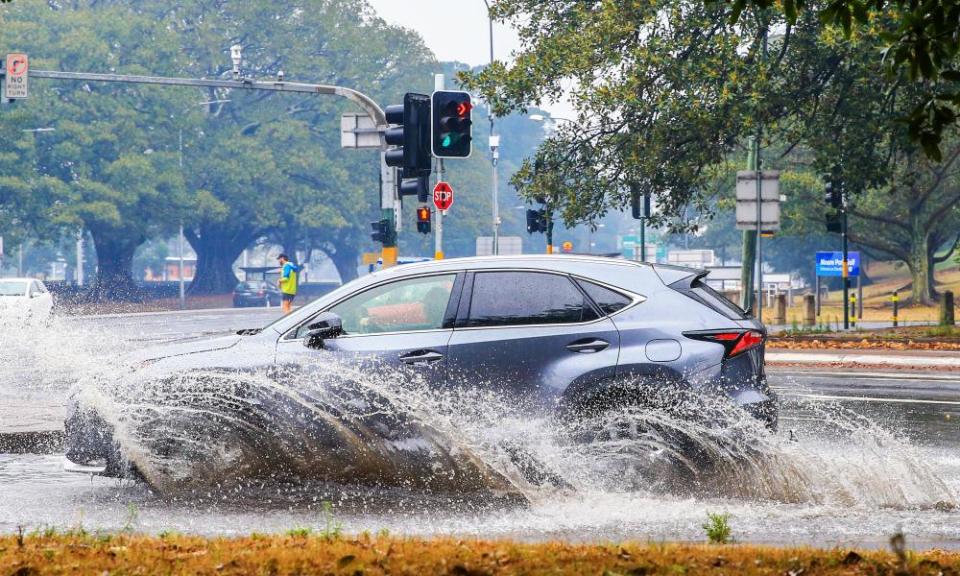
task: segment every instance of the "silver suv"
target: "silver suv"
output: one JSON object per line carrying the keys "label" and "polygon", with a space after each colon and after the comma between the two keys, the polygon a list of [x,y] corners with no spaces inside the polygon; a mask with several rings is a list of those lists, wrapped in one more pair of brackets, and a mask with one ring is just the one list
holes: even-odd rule
{"label": "silver suv", "polygon": [[[465,384],[489,387],[542,407],[563,411],[651,400],[661,389],[678,387],[726,396],[774,429],[777,422],[777,400],[765,381],[763,356],[765,328],[703,282],[705,271],[588,256],[520,256],[453,259],[409,264],[377,272],[347,284],[266,327],[216,339],[193,342],[151,352],[150,371],[171,371],[217,367],[242,369],[300,362],[304,358],[336,355],[347,360],[367,359],[420,371],[428,381],[452,385]],[[68,460],[82,465],[109,450],[101,444],[110,433],[99,429],[78,409],[67,421]]]}

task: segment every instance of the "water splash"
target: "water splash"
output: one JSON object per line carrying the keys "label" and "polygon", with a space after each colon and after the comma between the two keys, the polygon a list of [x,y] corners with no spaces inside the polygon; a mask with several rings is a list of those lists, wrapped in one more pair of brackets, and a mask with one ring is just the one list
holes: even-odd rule
{"label": "water splash", "polygon": [[771,433],[760,423],[722,398],[673,392],[656,407],[633,407],[565,420],[497,392],[493,386],[430,388],[415,373],[316,361],[258,371],[200,370],[153,378],[134,374],[119,381],[95,378],[82,388],[81,397],[112,425],[123,453],[149,483],[165,494],[229,492],[252,486],[329,484],[452,494],[479,493],[519,496],[535,505],[574,494],[621,493],[643,498],[713,498],[869,508],[926,508],[957,497],[908,441],[840,405],[806,402],[803,408],[813,413],[813,425],[796,435]]}

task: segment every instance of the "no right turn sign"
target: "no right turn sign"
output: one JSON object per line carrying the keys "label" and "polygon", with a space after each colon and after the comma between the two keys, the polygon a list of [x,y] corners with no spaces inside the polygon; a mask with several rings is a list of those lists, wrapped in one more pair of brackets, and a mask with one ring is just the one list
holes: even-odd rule
{"label": "no right turn sign", "polygon": [[23,99],[28,97],[28,55],[20,53],[13,53],[6,56],[5,92],[4,95],[7,99]]}

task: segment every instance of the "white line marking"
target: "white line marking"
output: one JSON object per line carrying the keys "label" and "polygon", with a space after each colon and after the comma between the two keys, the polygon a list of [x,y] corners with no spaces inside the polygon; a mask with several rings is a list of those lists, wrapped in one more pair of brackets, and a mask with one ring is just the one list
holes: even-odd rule
{"label": "white line marking", "polygon": [[821,400],[856,401],[870,402],[889,403],[920,404],[948,405],[955,406],[960,406],[960,401],[933,400],[913,399],[883,398],[872,397],[854,396],[818,395],[820,394],[788,394],[791,396],[810,399]]}

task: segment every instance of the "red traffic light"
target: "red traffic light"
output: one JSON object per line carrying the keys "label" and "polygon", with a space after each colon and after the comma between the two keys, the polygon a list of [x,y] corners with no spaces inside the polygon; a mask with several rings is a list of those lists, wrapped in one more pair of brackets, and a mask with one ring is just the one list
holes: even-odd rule
{"label": "red traffic light", "polygon": [[459,103],[456,108],[456,114],[461,117],[464,117],[469,115],[472,109],[472,105],[470,101],[465,101]]}

